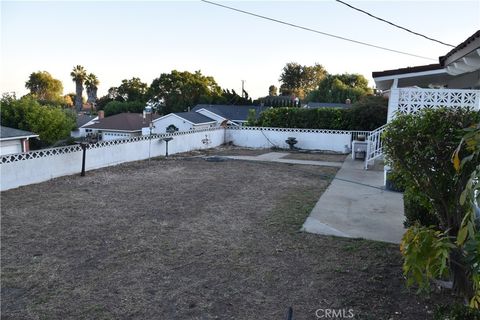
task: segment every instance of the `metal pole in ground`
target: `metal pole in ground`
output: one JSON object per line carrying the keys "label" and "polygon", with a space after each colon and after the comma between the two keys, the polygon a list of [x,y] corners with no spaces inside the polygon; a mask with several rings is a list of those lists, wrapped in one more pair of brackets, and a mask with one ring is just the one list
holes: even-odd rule
{"label": "metal pole in ground", "polygon": [[86,151],[88,144],[84,142],[83,141],[80,145],[82,149],[82,164],[81,175],[82,177],[85,176],[85,169],[86,155]]}
{"label": "metal pole in ground", "polygon": [[163,141],[167,142],[166,143],[166,157],[168,157],[168,142],[174,139],[171,137],[165,137],[167,138],[163,138]]}

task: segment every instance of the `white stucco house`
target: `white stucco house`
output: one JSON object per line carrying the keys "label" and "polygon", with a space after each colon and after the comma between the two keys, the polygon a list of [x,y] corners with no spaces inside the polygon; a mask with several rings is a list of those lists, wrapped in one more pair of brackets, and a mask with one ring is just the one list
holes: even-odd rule
{"label": "white stucco house", "polygon": [[34,138],[38,138],[39,135],[31,132],[12,128],[3,126],[0,126],[0,156],[4,155],[20,153],[27,152],[29,151],[29,139]]}
{"label": "white stucco house", "polygon": [[[443,56],[439,57],[439,63],[381,71],[371,73],[377,88],[381,90],[389,97],[388,110],[388,122],[395,118],[398,114],[409,114],[414,113],[424,108],[451,107],[468,107],[475,110],[480,110],[480,29],[460,44]],[[368,138],[369,146],[366,157],[366,168],[370,160],[383,156],[383,149],[381,138],[384,128],[384,125],[370,133]]]}
{"label": "white stucco house", "polygon": [[219,105],[197,104],[191,111],[199,113],[207,117],[211,118],[215,120],[220,124],[225,123],[229,125],[237,126],[241,126],[247,123],[249,115],[250,110],[254,110],[257,119],[261,113],[269,108],[269,107],[250,105]]}
{"label": "white stucco house", "polygon": [[[208,117],[196,112],[181,112],[179,113],[171,113],[161,117],[157,118],[152,121],[153,127],[152,125],[151,132],[153,134],[160,134],[169,132],[180,131],[186,131],[204,129],[208,128],[212,128],[218,126],[218,122],[212,118]],[[145,126],[147,127],[142,128],[142,134],[146,135],[150,134],[150,126]]]}
{"label": "white stucco house", "polygon": [[142,128],[142,135],[155,134],[160,134],[175,131],[183,131],[198,130],[202,129],[228,125],[235,126],[243,126],[248,120],[250,110],[254,109],[256,118],[265,110],[270,107],[243,105],[215,105],[199,104],[192,108],[192,111],[188,112],[171,113],[153,120],[151,130],[149,125]]}
{"label": "white stucco house", "polygon": [[[88,131],[84,128],[97,122],[98,122],[100,116],[93,116],[84,114],[80,114],[78,115],[77,116],[76,122],[77,126],[76,129],[71,131],[71,137],[75,138],[86,137],[86,136],[90,131],[91,133],[91,129],[87,132]],[[103,115],[103,111],[101,111],[102,113]],[[100,117],[103,118],[103,116]]]}

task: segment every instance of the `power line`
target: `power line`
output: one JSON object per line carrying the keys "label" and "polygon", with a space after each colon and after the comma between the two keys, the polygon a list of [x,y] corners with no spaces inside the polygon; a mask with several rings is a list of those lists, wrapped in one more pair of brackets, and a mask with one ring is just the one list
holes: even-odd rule
{"label": "power line", "polygon": [[441,44],[446,46],[455,47],[455,46],[427,36],[416,32],[386,20],[376,16],[368,12],[361,9],[355,7],[347,3],[340,0],[336,0],[334,1],[338,2],[355,10],[365,14],[373,18],[381,21],[398,28],[413,34],[424,38]]}
{"label": "power line", "polygon": [[332,34],[320,31],[306,27],[287,22],[280,20],[257,14],[232,7],[209,1],[205,0],[200,0],[203,2],[220,7],[231,10],[263,19],[275,22],[296,28],[308,31],[327,36],[346,41],[352,42],[358,44],[375,48],[388,51],[419,58],[429,60],[436,61],[439,59],[435,59],[406,52],[388,48],[360,41],[355,40]]}

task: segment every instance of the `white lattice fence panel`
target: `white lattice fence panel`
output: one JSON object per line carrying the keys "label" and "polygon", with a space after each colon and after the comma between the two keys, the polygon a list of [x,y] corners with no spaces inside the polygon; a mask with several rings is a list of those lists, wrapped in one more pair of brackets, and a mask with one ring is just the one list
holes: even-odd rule
{"label": "white lattice fence panel", "polygon": [[396,104],[394,103],[390,104],[394,109],[392,114],[416,114],[419,110],[427,108],[450,107],[467,107],[479,110],[480,106],[480,90],[464,90],[442,89],[427,89],[407,88],[395,89],[398,90],[398,95],[393,95],[391,96],[398,96],[398,100]]}

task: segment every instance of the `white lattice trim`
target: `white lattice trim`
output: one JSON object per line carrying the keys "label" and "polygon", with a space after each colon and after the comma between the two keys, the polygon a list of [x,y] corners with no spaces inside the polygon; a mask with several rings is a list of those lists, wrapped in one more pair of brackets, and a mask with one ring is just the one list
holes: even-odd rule
{"label": "white lattice trim", "polygon": [[431,109],[441,107],[468,107],[474,109],[480,109],[480,90],[442,89],[429,89],[407,88],[398,89],[398,100],[396,108],[393,112],[393,114],[416,114],[419,110],[427,108]]}
{"label": "white lattice trim", "polygon": [[312,133],[333,134],[341,134],[350,135],[351,131],[344,130],[322,129],[310,129],[290,128],[286,128],[266,127],[229,127],[229,129],[233,130],[237,130],[260,131],[266,131],[281,132],[304,133]]}

